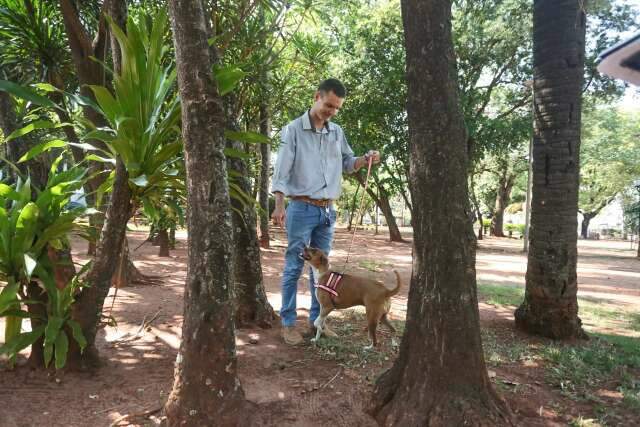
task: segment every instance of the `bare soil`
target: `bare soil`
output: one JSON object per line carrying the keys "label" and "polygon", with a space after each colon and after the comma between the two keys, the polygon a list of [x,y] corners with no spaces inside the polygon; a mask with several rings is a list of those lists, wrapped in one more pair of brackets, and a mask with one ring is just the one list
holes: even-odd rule
{"label": "bare soil", "polygon": [[[105,311],[116,319],[118,325],[101,328],[97,343],[106,365],[93,374],[33,371],[23,367],[8,371],[6,361],[0,361],[0,426],[107,426],[127,415],[118,425],[155,425],[162,420],[161,408],[172,386],[173,367],[180,341],[183,292],[186,270],[186,235],[178,233],[177,246],[169,258],[157,257],[158,248],[147,244],[133,251],[146,237],[146,232],[129,232],[129,242],[137,266],[143,274],[161,277],[160,286],[141,286],[119,289],[115,301],[113,288],[105,305]],[[381,332],[382,350],[376,354],[361,352],[345,356],[338,347],[305,345],[295,348],[284,345],[280,337],[280,327],[267,330],[249,329],[236,331],[240,376],[247,399],[257,404],[257,412],[247,418],[247,425],[314,426],[372,426],[376,423],[363,411],[376,377],[393,362],[400,336],[394,338],[387,332]],[[490,375],[514,412],[520,425],[535,426],[565,425],[574,418],[593,416],[595,408],[572,401],[545,382],[543,369],[535,364],[507,363],[491,370]],[[608,304],[621,307],[640,307],[640,264],[627,242],[599,241],[580,241],[579,277],[580,295],[606,300]],[[394,280],[392,269],[399,270],[406,286],[393,300],[392,319],[404,320],[411,269],[411,243],[389,243],[385,236],[359,230],[348,269],[359,274],[382,277],[391,285]],[[477,274],[479,282],[523,286],[527,257],[521,253],[521,240],[488,238],[480,242],[477,258]],[[504,343],[531,343],[537,340],[515,332],[513,325],[513,307],[493,306],[480,301],[481,324]],[[275,231],[271,249],[263,250],[262,261],[268,297],[275,309],[280,307],[279,285],[286,242],[282,233]],[[354,324],[358,316],[335,313],[330,316],[352,346],[366,343],[363,325]],[[332,260],[334,268],[342,268],[351,236],[341,228],[337,233]],[[298,298],[300,328],[305,325],[310,298],[306,278],[300,282]],[[87,260],[85,243],[79,241],[74,244],[74,258],[81,262]],[[605,391],[606,403],[615,405],[621,395]],[[637,425],[637,421],[622,415],[614,424]],[[614,327],[605,333],[617,333]],[[587,325],[588,332],[598,331]]]}

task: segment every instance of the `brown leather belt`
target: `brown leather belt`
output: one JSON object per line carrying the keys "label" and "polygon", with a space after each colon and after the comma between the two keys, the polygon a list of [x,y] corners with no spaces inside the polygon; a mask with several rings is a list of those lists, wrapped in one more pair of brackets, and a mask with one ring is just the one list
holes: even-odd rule
{"label": "brown leather belt", "polygon": [[307,196],[290,196],[290,199],[295,200],[301,201],[320,207],[325,207],[325,208],[331,205],[333,200],[329,199],[313,199]]}

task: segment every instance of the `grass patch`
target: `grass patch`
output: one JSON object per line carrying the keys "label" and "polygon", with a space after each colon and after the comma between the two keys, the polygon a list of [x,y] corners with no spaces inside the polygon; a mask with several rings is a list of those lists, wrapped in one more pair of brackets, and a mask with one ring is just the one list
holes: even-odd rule
{"label": "grass patch", "polygon": [[315,344],[318,348],[320,357],[325,360],[331,360],[349,368],[364,368],[370,365],[380,365],[388,361],[397,354],[399,345],[404,329],[405,321],[392,320],[391,322],[396,329],[396,333],[392,334],[384,325],[379,325],[377,335],[379,349],[373,350],[364,349],[371,343],[367,333],[364,329],[366,325],[366,318],[363,311],[357,309],[341,310],[342,316],[330,316],[328,322],[332,328],[338,333],[339,338],[331,338],[324,336]]}
{"label": "grass patch", "polygon": [[480,283],[477,286],[479,295],[484,298],[487,304],[496,305],[510,305],[517,306],[524,300],[524,288],[520,287],[495,285]]}
{"label": "grass patch", "polygon": [[640,339],[628,337],[598,334],[586,344],[579,346],[552,344],[542,347],[541,355],[545,361],[547,381],[552,385],[559,387],[565,395],[577,400],[599,400],[591,394],[595,390],[606,387],[616,389],[622,393],[624,406],[640,415],[640,381],[637,376],[640,368]]}
{"label": "grass patch", "polygon": [[632,330],[640,332],[640,313],[633,313],[629,316],[630,318],[629,326]]}
{"label": "grass patch", "polygon": [[[640,314],[619,308],[609,304],[604,300],[591,297],[578,297],[579,312],[579,316],[586,322],[596,327],[612,326],[630,330],[640,332]],[[505,285],[498,285],[483,283],[478,283],[477,287],[479,296],[488,304],[498,306],[517,306],[521,304],[524,298],[524,288]],[[613,326],[610,322],[616,322]]]}
{"label": "grass patch", "polygon": [[508,337],[499,337],[493,330],[481,328],[481,334],[486,363],[492,366],[498,366],[507,363],[516,363],[536,358],[534,350],[531,346],[517,339],[513,333]]}

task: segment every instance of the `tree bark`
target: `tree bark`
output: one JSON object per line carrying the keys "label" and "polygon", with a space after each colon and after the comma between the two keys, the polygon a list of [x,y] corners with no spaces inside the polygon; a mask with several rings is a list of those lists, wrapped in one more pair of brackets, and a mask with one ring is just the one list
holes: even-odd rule
{"label": "tree bark", "polygon": [[557,339],[586,338],[578,315],[577,292],[577,226],[581,116],[581,96],[584,70],[585,28],[586,17],[581,0],[534,0],[534,115],[533,170],[530,241],[526,279],[525,299],[515,313],[516,326],[529,333]]}
{"label": "tree bark", "polygon": [[166,229],[159,229],[158,232],[159,251],[158,254],[159,257],[170,257],[170,244],[168,230]]}
{"label": "tree bark", "polygon": [[501,173],[497,190],[496,200],[494,214],[491,224],[491,234],[497,237],[505,237],[503,228],[504,216],[504,212],[508,204],[516,176],[508,171],[508,165],[505,165],[506,169]]}
{"label": "tree bark", "polygon": [[117,156],[116,163],[116,171],[110,203],[107,208],[105,221],[97,247],[92,267],[87,276],[86,280],[89,286],[84,288],[77,298],[73,306],[72,318],[80,324],[87,341],[87,346],[82,354],[72,339],[70,343],[68,366],[72,369],[81,369],[97,367],[100,363],[95,342],[98,327],[101,319],[102,309],[118,264],[115,260],[119,259],[127,224],[131,210],[130,203],[131,195],[128,180],[128,175],[121,159]]}
{"label": "tree bark", "polygon": [[[235,297],[235,321],[237,327],[250,327],[256,325],[263,328],[270,328],[276,316],[266,297],[262,271],[260,245],[258,239],[256,227],[257,220],[255,206],[231,197],[233,232],[233,245],[234,259],[233,278]],[[238,173],[238,178],[233,178],[239,189],[247,195],[251,194],[251,186],[249,178],[250,171],[245,161],[241,158],[227,157],[228,168]],[[231,94],[226,97],[227,109],[227,127],[234,130],[238,130],[237,120],[234,115],[237,110],[235,96]],[[239,151],[246,151],[241,142],[226,140],[227,147]]]}
{"label": "tree bark", "polygon": [[511,423],[511,416],[507,405],[495,392],[488,377],[482,349],[475,278],[475,237],[470,219],[467,189],[467,149],[463,119],[458,100],[455,63],[451,33],[451,3],[447,0],[433,1],[401,0],[407,58],[408,101],[407,106],[411,156],[409,183],[413,202],[414,256],[406,326],[398,358],[391,369],[382,375],[376,384],[369,409],[380,425],[414,426],[419,425],[506,425]]}
{"label": "tree bark", "polygon": [[[50,163],[46,154],[41,155],[26,162],[18,163],[18,161],[23,155],[40,142],[37,138],[30,134],[11,140],[5,144],[6,158],[17,166],[21,173],[25,177],[30,177],[32,185],[40,189],[44,188],[47,182],[50,167]],[[0,128],[6,138],[19,127],[15,113],[15,105],[10,94],[4,91],[0,91]],[[12,175],[14,180],[18,179],[13,169],[8,168],[8,172]]]}
{"label": "tree bark", "polygon": [[[405,242],[401,234],[392,211],[389,201],[389,197],[385,188],[379,182],[374,182],[378,189],[378,194],[367,186],[367,193],[371,197],[382,212],[385,218],[389,231],[389,238],[391,242]],[[364,187],[365,182],[365,177],[356,173],[355,176],[359,183]]]}
{"label": "tree bark", "polygon": [[597,214],[598,213],[589,212],[585,212],[587,213],[583,213],[583,219],[581,223],[581,237],[585,239],[588,239],[588,230],[590,223],[590,222]]}
{"label": "tree bark", "polygon": [[192,425],[243,425],[247,420],[247,403],[237,373],[232,298],[233,234],[225,157],[223,153],[225,116],[219,94],[211,73],[212,61],[207,41],[208,35],[203,7],[201,0],[170,0],[169,5],[177,63],[179,93],[182,106],[182,128],[185,152],[188,198],[187,224],[190,231],[188,239],[188,266],[186,283],[182,340],[176,365],[173,389],[165,406],[169,426]]}
{"label": "tree bark", "polygon": [[[271,148],[270,144],[260,144],[261,161],[260,176],[259,203],[262,213],[260,216],[260,246],[263,248],[270,248],[270,240],[269,219],[270,215],[269,198],[269,179],[271,164]],[[270,139],[270,119],[267,102],[263,101],[260,105],[260,133]]]}

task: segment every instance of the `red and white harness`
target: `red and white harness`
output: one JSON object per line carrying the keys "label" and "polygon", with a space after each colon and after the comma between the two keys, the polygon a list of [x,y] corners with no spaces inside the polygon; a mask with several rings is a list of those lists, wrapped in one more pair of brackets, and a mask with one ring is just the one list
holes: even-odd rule
{"label": "red and white harness", "polygon": [[330,272],[328,280],[325,284],[315,283],[315,287],[323,290],[327,292],[332,296],[331,299],[338,296],[337,287],[342,280],[343,274],[335,272]]}

